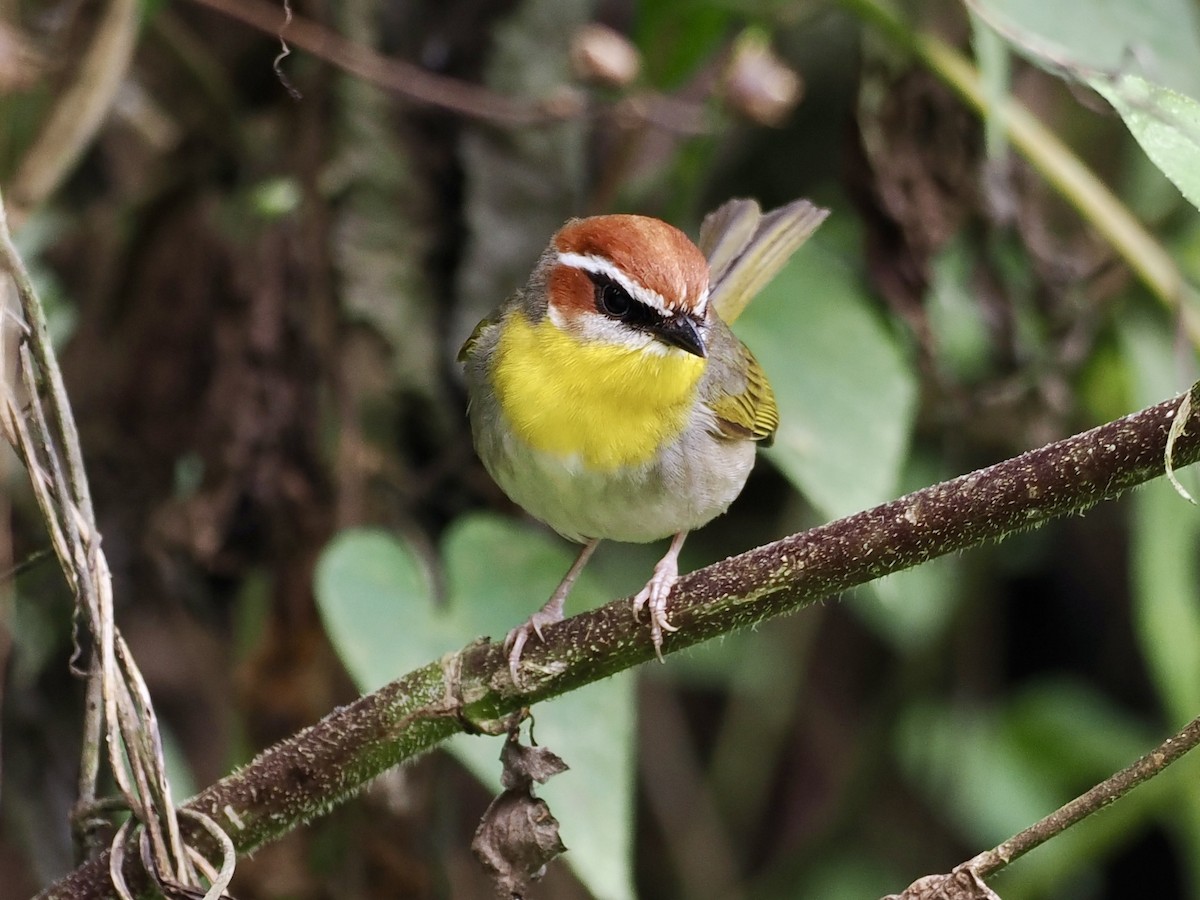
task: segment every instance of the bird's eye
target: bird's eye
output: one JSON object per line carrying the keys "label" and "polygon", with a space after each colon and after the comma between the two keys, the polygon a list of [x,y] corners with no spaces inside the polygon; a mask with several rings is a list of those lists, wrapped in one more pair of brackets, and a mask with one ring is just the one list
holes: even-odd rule
{"label": "bird's eye", "polygon": [[634,301],[626,290],[614,281],[606,281],[596,285],[596,298],[597,308],[604,314],[614,318],[623,318],[629,315],[634,305]]}

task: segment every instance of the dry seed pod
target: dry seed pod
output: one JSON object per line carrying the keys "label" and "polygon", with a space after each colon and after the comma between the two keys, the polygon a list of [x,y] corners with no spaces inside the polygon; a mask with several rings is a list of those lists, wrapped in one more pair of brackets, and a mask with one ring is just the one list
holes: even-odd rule
{"label": "dry seed pod", "polygon": [[766,125],[780,125],[802,97],[803,85],[800,76],[782,62],[773,52],[766,37],[758,32],[748,31],[738,39],[723,77],[722,84],[725,100],[731,108],[755,123]]}
{"label": "dry seed pod", "polygon": [[579,29],[572,40],[570,53],[573,70],[578,78],[584,82],[612,87],[625,87],[637,77],[640,70],[640,55],[637,49],[627,37],[607,26],[592,22]]}

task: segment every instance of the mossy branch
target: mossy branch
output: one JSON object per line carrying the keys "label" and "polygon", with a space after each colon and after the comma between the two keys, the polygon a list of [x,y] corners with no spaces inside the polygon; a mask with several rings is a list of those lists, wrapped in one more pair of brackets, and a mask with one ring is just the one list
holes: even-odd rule
{"label": "mossy branch", "polygon": [[[679,631],[668,636],[663,650],[668,653],[798,609],[859,584],[1079,511],[1164,474],[1168,436],[1181,400],[1176,398],[1062,441],[720,562],[682,578],[671,597],[670,613]],[[219,822],[243,854],[283,834],[358,791],[375,775],[432,748],[456,732],[497,732],[500,720],[528,706],[653,659],[649,631],[631,617],[628,601],[622,599],[547,628],[545,644],[531,644],[523,662],[523,691],[513,688],[501,646],[485,641],[471,644],[331,713],[324,720],[264,752],[244,769],[216,783],[185,804]],[[107,854],[90,861],[39,895],[43,899],[111,897]],[[1200,460],[1200,422],[1194,418],[1176,434],[1171,461],[1178,469]],[[1192,409],[1198,406],[1200,386],[1192,386]]]}

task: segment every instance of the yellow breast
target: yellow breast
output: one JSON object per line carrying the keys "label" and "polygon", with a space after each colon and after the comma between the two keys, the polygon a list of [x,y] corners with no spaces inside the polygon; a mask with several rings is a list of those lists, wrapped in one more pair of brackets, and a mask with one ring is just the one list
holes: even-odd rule
{"label": "yellow breast", "polygon": [[518,310],[506,317],[491,370],[498,400],[511,426],[522,439],[540,451],[568,456],[578,455],[590,469],[606,471],[649,462],[660,447],[676,438],[686,425],[706,360],[682,353],[655,354],[605,343],[585,344],[556,327],[547,317],[535,326]]}

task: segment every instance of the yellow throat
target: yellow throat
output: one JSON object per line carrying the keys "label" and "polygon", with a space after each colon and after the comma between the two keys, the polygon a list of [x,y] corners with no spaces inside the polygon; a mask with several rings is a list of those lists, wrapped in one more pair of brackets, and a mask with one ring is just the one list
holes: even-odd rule
{"label": "yellow throat", "polygon": [[586,344],[556,327],[547,316],[535,326],[518,310],[505,317],[491,372],[501,410],[517,434],[535,449],[564,456],[578,455],[589,469],[603,471],[643,464],[652,460],[659,448],[676,438],[686,426],[706,360],[679,352],[659,354],[602,343]]}

